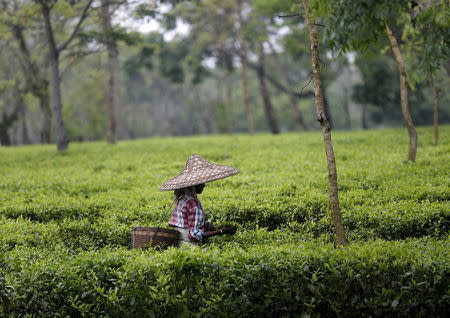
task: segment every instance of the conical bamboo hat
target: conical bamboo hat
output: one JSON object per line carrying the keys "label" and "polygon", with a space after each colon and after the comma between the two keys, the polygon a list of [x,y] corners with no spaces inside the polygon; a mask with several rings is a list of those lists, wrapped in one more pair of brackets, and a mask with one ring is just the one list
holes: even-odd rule
{"label": "conical bamboo hat", "polygon": [[193,154],[187,161],[184,170],[179,175],[164,182],[160,189],[162,191],[169,191],[189,187],[208,182],[228,177],[236,174],[240,172],[240,170],[231,166],[219,165],[210,163],[200,156],[195,154]]}

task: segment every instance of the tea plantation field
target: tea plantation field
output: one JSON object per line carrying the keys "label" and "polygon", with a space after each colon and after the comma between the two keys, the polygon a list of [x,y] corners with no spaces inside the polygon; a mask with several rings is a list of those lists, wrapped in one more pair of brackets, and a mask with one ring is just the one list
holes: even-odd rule
{"label": "tea plantation field", "polygon": [[[320,317],[446,317],[450,305],[450,126],[441,127],[441,143],[433,146],[430,126],[419,128],[419,145],[416,163],[404,163],[407,153],[407,135],[404,129],[396,129],[333,133],[333,139],[337,162],[341,205],[344,224],[350,244],[342,249],[333,246],[333,229],[329,219],[326,163],[321,133],[315,132],[248,136],[244,135],[159,138],[121,142],[113,147],[102,142],[71,144],[67,153],[56,153],[54,145],[0,148],[0,317]],[[182,171],[186,160],[194,152],[211,162],[239,167],[241,174],[208,184],[200,198],[209,217],[216,224],[234,224],[239,228],[235,236],[215,237],[201,247],[163,250],[129,250],[131,228],[135,226],[166,226],[173,203],[173,194],[157,190],[164,181]]]}

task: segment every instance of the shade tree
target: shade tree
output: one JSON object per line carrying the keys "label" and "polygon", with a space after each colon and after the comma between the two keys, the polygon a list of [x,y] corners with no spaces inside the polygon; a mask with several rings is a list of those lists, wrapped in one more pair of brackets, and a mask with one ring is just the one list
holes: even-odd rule
{"label": "shade tree", "polygon": [[436,145],[439,141],[439,124],[440,102],[440,82],[436,80],[436,76],[440,69],[443,69],[450,55],[450,17],[450,2],[442,0],[418,0],[416,1],[411,1],[411,9],[410,14],[411,20],[410,24],[405,25],[404,32],[405,44],[408,54],[407,58],[411,59],[410,66],[413,84],[416,82],[428,82],[431,88],[433,99],[433,112],[434,142]]}
{"label": "shade tree", "polygon": [[[55,119],[56,142],[58,151],[65,151],[68,147],[69,142],[63,118],[62,110],[63,106],[61,91],[61,75],[60,64],[61,54],[67,50],[79,33],[82,26],[92,8],[93,0],[80,1],[34,0],[40,12],[40,18],[43,22],[44,26],[44,31],[46,38],[50,71],[52,99],[53,108]],[[67,26],[66,34],[63,39],[59,39],[60,35],[55,27],[55,17],[58,13],[71,19],[74,23],[65,25]]]}
{"label": "shade tree", "polygon": [[[214,112],[207,108],[207,105],[203,102],[199,92],[201,86],[205,79],[210,77],[210,72],[202,63],[204,56],[209,56],[209,53],[205,51],[200,47],[192,48],[190,38],[176,37],[171,40],[165,40],[163,34],[157,32],[153,32],[143,37],[143,41],[135,54],[133,54],[126,59],[124,64],[124,68],[128,77],[127,80],[131,87],[136,87],[145,75],[146,70],[151,73],[154,81],[158,87],[162,85],[169,85],[178,90],[180,94],[184,96],[184,101],[179,105],[186,108],[182,111],[191,123],[192,131],[200,131],[198,126],[199,121],[205,123],[206,132],[212,132],[212,126],[211,121],[216,117]],[[176,130],[180,124],[174,125],[172,133],[179,134]],[[165,111],[155,109],[155,112],[163,113]],[[133,88],[128,92],[133,94]]]}
{"label": "shade tree", "polygon": [[[267,22],[270,17],[254,10],[254,1],[224,1],[210,0],[195,2],[185,2],[178,5],[172,13],[190,25],[189,36],[192,42],[196,43],[196,47],[204,47],[209,53],[215,63],[214,71],[217,81],[219,104],[225,104],[228,109],[224,114],[229,119],[231,114],[235,114],[231,95],[232,91],[230,78],[236,67],[238,59],[242,67],[242,91],[244,107],[241,108],[247,119],[247,128],[249,133],[253,133],[253,116],[254,110],[250,106],[248,88],[248,76],[247,67],[252,68],[257,76],[261,98],[264,106],[264,112],[269,129],[274,133],[279,133],[278,122],[267,83],[266,60],[267,49],[263,49],[267,35],[266,30]],[[228,120],[226,131],[230,131],[229,127],[233,126],[233,122]],[[222,103],[222,99],[227,102]]]}
{"label": "shade tree", "polygon": [[316,110],[316,119],[320,124],[324,141],[328,172],[329,188],[331,215],[335,230],[335,239],[337,244],[342,245],[347,245],[347,240],[345,230],[342,223],[342,214],[339,201],[338,192],[338,185],[336,164],[334,152],[331,135],[331,127],[325,111],[323,94],[320,71],[321,69],[319,57],[319,48],[316,25],[311,12],[309,0],[302,0],[305,19],[308,26],[310,42],[311,60],[314,87]]}
{"label": "shade tree", "polygon": [[[4,49],[0,51],[0,65],[2,66],[0,74],[0,145],[7,146],[13,145],[11,132],[17,125],[21,116],[25,112],[26,105],[24,96],[28,91],[28,87],[25,79],[21,73],[16,72],[16,70],[19,66],[17,62],[13,57],[15,51],[11,49],[12,43],[12,39],[0,39],[0,45]],[[23,143],[29,143],[28,135],[23,135],[22,138]],[[27,122],[22,121],[23,127]],[[26,132],[27,128],[26,127],[22,130]]]}
{"label": "shade tree", "polygon": [[10,50],[13,54],[13,58],[18,60],[17,69],[23,76],[26,89],[37,98],[41,112],[39,139],[40,143],[50,143],[51,139],[51,128],[52,114],[50,100],[50,87],[48,69],[48,60],[42,55],[43,47],[43,37],[40,31],[41,26],[37,21],[37,17],[32,1],[8,0],[2,0],[0,3],[1,8],[0,17],[0,25],[4,26],[1,37],[5,38],[10,38],[14,40],[11,45],[2,47],[5,50]]}
{"label": "shade tree", "polygon": [[409,139],[408,160],[414,162],[416,158],[417,148],[417,135],[415,127],[411,117],[408,96],[408,79],[403,55],[400,49],[399,39],[404,25],[408,23],[408,19],[411,6],[411,1],[407,0],[395,1],[384,0],[378,1],[360,1],[352,0],[348,1],[334,0],[327,0],[323,1],[315,1],[312,6],[315,14],[321,18],[326,26],[325,31],[326,39],[332,48],[342,52],[354,50],[359,52],[367,50],[371,46],[387,38],[398,68],[400,86],[401,108],[404,121],[407,128]]}

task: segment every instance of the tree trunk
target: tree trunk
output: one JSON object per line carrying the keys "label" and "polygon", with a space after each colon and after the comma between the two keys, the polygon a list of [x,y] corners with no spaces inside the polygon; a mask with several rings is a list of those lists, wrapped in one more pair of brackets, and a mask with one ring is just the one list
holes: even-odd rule
{"label": "tree trunk", "polygon": [[316,28],[310,12],[308,0],[303,0],[303,4],[305,12],[305,18],[308,24],[310,37],[311,59],[313,74],[314,86],[316,105],[316,117],[320,124],[324,140],[327,161],[329,181],[330,202],[332,219],[335,227],[336,237],[336,243],[340,245],[346,245],[347,241],[345,235],[345,231],[341,219],[341,213],[338,195],[338,190],[337,173],[334,152],[331,137],[331,128],[325,112],[321,83],[317,34]]}
{"label": "tree trunk", "polygon": [[433,76],[430,76],[430,80],[433,94],[433,116],[434,136],[434,143],[437,144],[439,143],[439,127],[440,97],[440,91],[438,86],[435,81]]}
{"label": "tree trunk", "polygon": [[405,65],[396,39],[392,32],[386,23],[386,33],[389,39],[391,48],[397,64],[399,72],[400,80],[400,86],[401,108],[404,121],[407,128],[408,133],[409,137],[409,142],[408,161],[414,162],[416,158],[417,148],[417,134],[410,114],[409,107],[408,96],[407,77]]}
{"label": "tree trunk", "polygon": [[362,104],[362,111],[361,115],[362,127],[365,131],[366,130],[368,129],[367,116],[367,104]]}
{"label": "tree trunk", "polygon": [[243,29],[244,23],[242,13],[242,9],[243,1],[239,0],[238,12],[239,24],[240,50],[240,55],[242,66],[242,89],[244,105],[247,122],[247,128],[250,135],[254,135],[254,129],[253,116],[252,109],[250,104],[248,84],[248,63],[247,48],[245,39],[243,33]]}
{"label": "tree trunk", "polygon": [[349,98],[348,89],[346,86],[344,89],[344,110],[345,114],[346,124],[345,123],[346,128],[351,129],[351,122],[349,104]]}
{"label": "tree trunk", "polygon": [[[9,146],[13,143],[11,143],[11,139],[8,131],[18,119],[19,112],[21,111],[21,105],[16,103],[15,102],[15,107],[11,113],[12,114],[8,114],[5,112],[2,113],[2,117],[0,123],[0,144],[5,146]],[[15,94],[22,94],[19,92],[15,91]],[[18,96],[15,96],[15,100],[16,98]]]}
{"label": "tree trunk", "polygon": [[224,92],[223,77],[222,70],[218,69],[219,74],[215,77],[216,81],[217,100],[216,104],[217,104],[214,111],[217,116],[218,121],[217,126],[218,131],[221,133],[225,133],[229,130],[227,129],[228,125],[228,121],[225,102],[224,99]]}
{"label": "tree trunk", "polygon": [[[285,86],[280,82],[276,76],[271,76],[271,74],[265,73],[265,77],[276,89],[287,94],[292,94],[299,99],[306,99],[315,95],[313,91],[299,92],[294,91],[296,90],[291,90]],[[256,71],[257,71],[258,67],[258,65],[249,61],[248,66]]]}
{"label": "tree trunk", "polygon": [[[219,52],[221,68],[221,79],[219,85],[220,86],[225,88],[225,103],[222,104],[223,110],[223,115],[225,118],[225,133],[232,133],[231,102],[231,89],[229,79],[229,75],[227,61],[227,55],[225,51],[225,41],[222,34],[219,39],[220,47]],[[223,102],[223,89],[220,94],[222,95],[221,99]]]}
{"label": "tree trunk", "polygon": [[41,6],[45,24],[45,30],[49,47],[49,60],[51,71],[51,77],[52,99],[54,110],[56,131],[57,149],[59,151],[63,151],[67,150],[69,142],[66,133],[62,112],[63,104],[62,106],[61,87],[61,82],[59,66],[59,55],[60,53],[56,45],[51,23],[50,11],[46,4],[42,4]]}
{"label": "tree trunk", "polygon": [[249,94],[248,81],[248,64],[247,49],[245,45],[243,45],[241,50],[242,70],[242,87],[244,103],[246,117],[247,121],[248,133],[252,136],[254,133],[254,123],[252,107],[251,107]]}
{"label": "tree trunk", "polygon": [[6,121],[7,119],[5,114],[2,114],[2,122],[0,122],[0,145],[5,146],[10,146],[11,144],[11,139],[9,135],[8,128],[9,130],[9,125],[7,125]]}
{"label": "tree trunk", "polygon": [[116,144],[116,110],[118,106],[119,96],[119,63],[118,58],[119,52],[117,43],[113,36],[109,34],[111,32],[112,28],[110,9],[110,0],[102,0],[102,18],[103,30],[107,35],[106,40],[106,44],[108,55],[108,71],[109,75],[107,99],[107,141],[111,144]]}
{"label": "tree trunk", "polygon": [[39,94],[35,93],[39,100],[39,106],[41,110],[42,114],[42,125],[40,133],[40,139],[41,143],[47,143],[47,144],[51,142],[51,125],[52,115],[50,103],[49,88],[49,83],[45,80],[45,86]]}
{"label": "tree trunk", "polygon": [[63,107],[62,103],[61,90],[61,83],[59,67],[59,53],[54,51],[50,53],[51,80],[53,107],[55,118],[56,133],[57,149],[59,151],[63,151],[67,150],[68,146],[68,141],[66,133],[65,126],[63,119],[62,109]]}
{"label": "tree trunk", "polygon": [[194,103],[199,106],[198,107],[200,116],[200,120],[202,121],[206,131],[206,134],[210,134],[213,132],[210,113],[207,107],[202,101],[200,97],[199,90],[198,88],[194,86],[193,90],[194,96]]}
{"label": "tree trunk", "polygon": [[449,78],[450,76],[450,58],[447,62],[447,74]]}
{"label": "tree trunk", "polygon": [[309,129],[308,125],[307,125],[299,108],[298,104],[298,100],[295,96],[294,94],[289,94],[289,98],[291,106],[293,112],[293,116],[295,121],[304,131],[308,131]]}
{"label": "tree trunk", "polygon": [[228,109],[227,114],[228,122],[227,127],[228,133],[233,133],[234,129],[234,109],[232,95],[232,91],[230,73],[226,68],[225,75],[226,92],[227,106]]}
{"label": "tree trunk", "polygon": [[20,96],[20,112],[22,123],[21,127],[22,131],[21,130],[22,138],[22,142],[24,145],[28,145],[32,143],[29,135],[26,118],[26,105],[23,99],[23,96]]}
{"label": "tree trunk", "polygon": [[257,70],[257,74],[259,82],[260,90],[264,106],[266,118],[270,128],[272,134],[279,134],[279,129],[278,124],[276,118],[275,112],[272,105],[269,92],[265,80],[265,61],[263,49],[263,45],[260,44],[259,54],[259,58]]}
{"label": "tree trunk", "polygon": [[8,131],[9,129],[14,123],[18,118],[17,114],[15,112],[10,115],[8,115],[5,113],[2,114],[2,120],[0,123],[0,144],[4,146],[10,146],[11,144],[11,139]]}
{"label": "tree trunk", "polygon": [[51,119],[52,115],[51,110],[49,92],[49,81],[43,74],[42,70],[32,58],[30,51],[27,45],[23,31],[22,26],[13,23],[10,28],[13,35],[18,44],[22,63],[21,64],[28,88],[27,89],[35,96],[39,99],[39,104],[42,114],[42,122],[40,134],[40,141],[43,143],[50,143],[51,133]]}

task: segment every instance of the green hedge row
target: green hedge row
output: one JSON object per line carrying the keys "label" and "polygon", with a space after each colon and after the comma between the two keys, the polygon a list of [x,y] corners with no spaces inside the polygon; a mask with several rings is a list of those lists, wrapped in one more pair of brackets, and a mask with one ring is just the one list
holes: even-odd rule
{"label": "green hedge row", "polygon": [[65,220],[59,223],[54,222],[42,223],[34,222],[20,218],[15,220],[0,219],[0,250],[10,250],[18,246],[35,247],[39,247],[43,249],[51,249],[58,245],[64,246],[72,250],[79,249],[87,250],[94,249],[98,249],[108,245],[123,246],[130,246],[130,238],[131,228],[128,224],[113,223],[103,220],[96,222],[90,222],[86,220]]}
{"label": "green hedge row", "polygon": [[[130,246],[130,230],[135,226],[166,226],[170,214],[166,212],[150,213],[144,209],[125,209],[121,211],[98,211],[99,205],[89,206],[84,213],[81,206],[67,206],[22,210],[23,214],[13,216],[11,211],[20,211],[12,208],[4,209],[0,222],[0,243],[10,248],[18,245],[35,246],[60,243],[72,249],[80,248],[85,250],[102,248],[107,245]],[[437,202],[423,201],[419,204],[409,199],[380,205],[356,205],[351,209],[343,210],[343,222],[350,240],[364,240],[378,238],[394,240],[416,237],[429,236],[438,238],[447,236],[450,229],[450,210],[447,202]],[[333,228],[326,206],[326,200],[316,197],[317,200],[304,201],[296,205],[292,202],[274,208],[269,201],[249,200],[241,206],[230,207],[222,203],[212,203],[209,215],[218,224],[236,224],[242,232],[258,228],[265,228],[269,230],[289,230],[303,237],[316,237],[327,235],[332,238]],[[35,219],[39,216],[40,222]],[[59,215],[54,219],[50,218]],[[66,213],[67,217],[62,217]]]}
{"label": "green hedge row", "polygon": [[364,206],[347,211],[344,211],[344,225],[351,235],[357,238],[364,239],[376,237],[390,240],[394,240],[404,239],[410,237],[432,236],[439,237],[448,235],[450,228],[450,205],[446,202],[432,202],[425,200],[419,204],[413,201],[405,200],[382,205]]}
{"label": "green hedge row", "polygon": [[279,245],[275,244],[250,246],[245,249],[224,244],[221,249],[196,247],[183,249],[170,249],[162,253],[155,251],[129,251],[122,249],[108,249],[73,254],[63,249],[48,251],[30,248],[19,248],[0,255],[0,316],[17,317],[106,317],[227,317],[231,314],[240,317],[275,317],[309,315],[316,317],[445,317],[450,304],[450,240],[411,239],[404,241],[381,241],[353,244],[343,249],[336,249],[332,245],[315,242]]}

